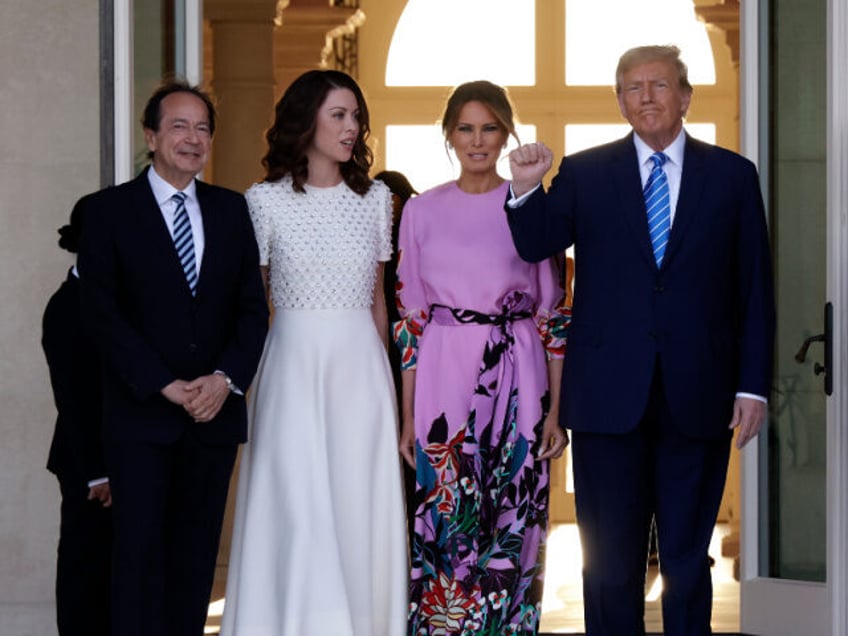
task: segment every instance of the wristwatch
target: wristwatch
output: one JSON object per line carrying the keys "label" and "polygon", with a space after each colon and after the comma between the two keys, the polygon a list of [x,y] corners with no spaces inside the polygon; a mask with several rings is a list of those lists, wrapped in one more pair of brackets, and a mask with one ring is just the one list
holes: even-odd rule
{"label": "wristwatch", "polygon": [[231,392],[235,392],[236,388],[235,385],[231,379],[224,371],[220,370],[215,370],[214,374],[222,376],[225,381],[227,389]]}

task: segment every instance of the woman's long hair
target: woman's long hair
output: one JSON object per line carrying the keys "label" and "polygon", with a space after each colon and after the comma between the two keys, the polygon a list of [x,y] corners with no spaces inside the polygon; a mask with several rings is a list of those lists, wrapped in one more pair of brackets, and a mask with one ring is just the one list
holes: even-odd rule
{"label": "woman's long hair", "polygon": [[291,175],[294,191],[303,192],[308,175],[308,161],[306,153],[314,138],[318,111],[332,89],[348,89],[355,95],[359,111],[359,132],[355,141],[351,159],[340,164],[340,172],[347,185],[361,196],[369,190],[371,183],[368,173],[373,162],[373,154],[366,142],[370,134],[370,126],[368,109],[361,91],[355,80],[343,72],[332,70],[313,70],[300,75],[289,87],[275,106],[275,121],[265,134],[269,150],[261,162],[266,170],[265,181],[276,181],[286,175]]}

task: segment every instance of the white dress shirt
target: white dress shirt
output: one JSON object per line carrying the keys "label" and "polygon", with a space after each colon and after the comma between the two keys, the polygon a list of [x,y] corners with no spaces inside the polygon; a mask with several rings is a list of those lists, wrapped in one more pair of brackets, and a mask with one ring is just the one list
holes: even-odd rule
{"label": "white dress shirt", "polygon": [[[193,179],[182,192],[186,195],[185,204],[191,226],[195,252],[195,260],[197,273],[199,279],[205,244],[205,236],[203,228],[202,216],[197,198],[195,181]],[[151,164],[148,174],[148,179],[155,198],[172,239],[174,235],[174,220],[177,204],[172,198],[178,190],[159,176]]]}

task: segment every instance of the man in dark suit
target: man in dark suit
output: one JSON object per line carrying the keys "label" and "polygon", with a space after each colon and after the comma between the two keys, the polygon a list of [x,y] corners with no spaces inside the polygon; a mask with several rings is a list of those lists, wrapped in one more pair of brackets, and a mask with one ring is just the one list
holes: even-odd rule
{"label": "man in dark suit", "polygon": [[144,135],[153,164],[131,182],[100,191],[86,202],[86,224],[79,256],[83,315],[104,360],[104,420],[106,456],[114,501],[113,636],[158,635],[190,636],[203,634],[230,477],[238,445],[246,439],[245,393],[257,368],[267,327],[268,312],[258,264],[258,251],[243,195],[195,180],[207,161],[216,114],[206,93],[181,82],[161,86],[149,100],[143,115]]}
{"label": "man in dark suit", "polygon": [[616,75],[618,104],[633,130],[626,138],[564,158],[547,194],[537,185],[552,163],[552,153],[542,144],[528,144],[510,154],[513,195],[506,206],[517,250],[527,260],[538,261],[574,244],[576,271],[574,301],[562,387],[562,424],[573,431],[575,498],[584,554],[584,607],[587,635],[644,635],[644,587],[649,526],[655,514],[663,585],[663,622],[666,635],[709,635],[712,593],[707,551],[723,490],[732,432],[736,428],[739,448],[757,435],[764,420],[772,378],[774,303],[766,219],[754,165],[737,154],[691,139],[681,127],[693,92],[677,48],[653,46],[632,49],[621,57]]}
{"label": "man in dark suit", "polygon": [[[58,479],[61,495],[60,526],[55,585],[58,636],[107,636],[109,632],[109,586],[112,543],[111,536],[111,492],[103,455],[101,416],[101,367],[81,322],[78,270],[73,266],[61,286],[50,298],[43,317],[42,345],[48,365],[57,414],[54,432],[49,452],[47,467]],[[78,249],[84,200],[74,206],[69,223],[60,229],[59,246],[76,255]]]}

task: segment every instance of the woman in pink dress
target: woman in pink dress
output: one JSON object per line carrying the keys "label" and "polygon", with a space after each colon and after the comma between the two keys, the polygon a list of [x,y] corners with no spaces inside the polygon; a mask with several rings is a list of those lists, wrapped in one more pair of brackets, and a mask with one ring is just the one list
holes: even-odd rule
{"label": "woman in pink dress", "polygon": [[553,262],[531,264],[521,260],[513,245],[503,208],[510,186],[496,171],[496,164],[509,135],[515,136],[512,108],[504,89],[484,80],[458,86],[449,98],[442,121],[444,137],[461,165],[460,177],[409,200],[404,210],[399,235],[398,300],[402,320],[395,325],[394,336],[403,353],[402,456],[416,470],[415,527],[411,544],[412,562],[408,635],[438,634],[467,635],[535,634],[538,628],[543,580],[543,547],[546,534],[550,459],[560,456],[569,439],[557,423],[558,391],[569,311],[560,306],[563,294]]}

